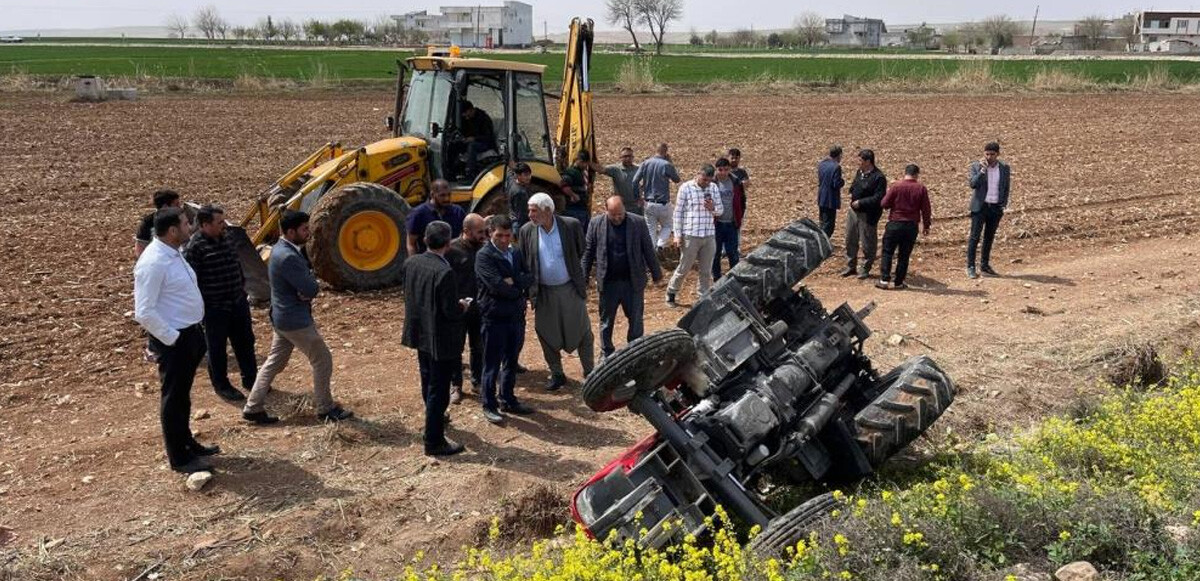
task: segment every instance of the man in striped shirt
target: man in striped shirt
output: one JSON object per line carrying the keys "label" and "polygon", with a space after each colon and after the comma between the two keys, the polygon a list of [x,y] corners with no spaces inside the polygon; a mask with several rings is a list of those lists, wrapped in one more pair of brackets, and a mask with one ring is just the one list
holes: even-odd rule
{"label": "man in striped shirt", "polygon": [[711,267],[716,250],[714,218],[723,215],[724,209],[720,192],[714,183],[715,169],[712,165],[705,164],[694,179],[680,186],[673,215],[674,243],[681,246],[681,259],[668,285],[667,304],[672,307],[677,306],[676,297],[683,279],[699,260],[699,295],[706,294],[712,285]]}

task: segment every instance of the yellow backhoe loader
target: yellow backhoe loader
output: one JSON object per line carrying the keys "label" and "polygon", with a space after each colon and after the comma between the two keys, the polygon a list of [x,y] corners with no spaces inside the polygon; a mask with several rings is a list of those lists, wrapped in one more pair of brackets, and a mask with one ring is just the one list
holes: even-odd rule
{"label": "yellow backhoe loader", "polygon": [[[232,230],[245,270],[249,295],[258,303],[270,299],[264,260],[279,234],[279,216],[286,209],[307,211],[312,217],[310,240],[306,249],[317,276],[338,289],[361,290],[391,286],[400,283],[405,252],[405,217],[410,207],[426,200],[433,179],[450,181],[453,201],[484,215],[509,212],[505,188],[507,167],[521,161],[532,167],[533,190],[551,193],[562,211],[565,200],[560,191],[560,174],[580,150],[596,156],[589,72],[592,44],[592,20],[572,20],[563,73],[557,130],[550,133],[547,116],[543,86],[544,66],[519,62],[461,57],[457,47],[399,61],[395,113],[387,118],[392,137],[352,150],[332,141],[324,145],[262,192],[250,214]],[[495,139],[487,148],[465,146],[463,108],[467,101],[493,121]]]}

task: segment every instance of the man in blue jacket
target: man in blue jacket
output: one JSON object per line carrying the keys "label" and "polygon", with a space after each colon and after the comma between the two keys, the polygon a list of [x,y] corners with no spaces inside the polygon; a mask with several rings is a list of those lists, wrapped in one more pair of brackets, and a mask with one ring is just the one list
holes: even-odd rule
{"label": "man in blue jacket", "polygon": [[840,164],[841,157],[843,152],[841,146],[835,145],[829,149],[829,156],[818,164],[818,200],[820,227],[831,239],[834,231],[837,211],[840,207],[840,191],[845,184]]}
{"label": "man in blue jacket", "polygon": [[280,220],[281,238],[273,247],[268,264],[268,271],[271,287],[271,319],[274,333],[268,356],[256,379],[243,411],[243,419],[259,425],[276,423],[280,420],[266,413],[264,403],[276,375],[286,367],[293,349],[299,349],[308,359],[312,368],[314,387],[314,403],[318,419],[324,421],[341,421],[353,417],[352,413],[335,404],[331,394],[330,383],[333,368],[332,355],[316,326],[312,314],[312,300],[318,295],[319,287],[308,260],[301,250],[310,235],[308,213],[286,210]]}
{"label": "man in blue jacket", "polygon": [[[488,219],[491,239],[476,255],[475,269],[479,290],[479,310],[481,318],[484,349],[482,400],[483,415],[489,422],[499,423],[504,420],[500,412],[522,415],[533,413],[532,409],[518,401],[514,393],[519,355],[525,339],[526,292],[534,280],[525,268],[521,253],[512,247],[513,225],[508,216],[494,215]],[[500,402],[496,402],[496,381],[500,382]]]}
{"label": "man in blue jacket", "polygon": [[1011,171],[1009,165],[999,160],[1000,146],[996,141],[985,144],[983,159],[971,163],[968,173],[969,178],[968,182],[973,191],[970,203],[971,223],[967,254],[967,276],[972,279],[979,278],[976,269],[976,254],[981,235],[983,242],[980,270],[987,276],[999,276],[990,263],[991,251],[998,226],[1009,200],[1011,181]]}

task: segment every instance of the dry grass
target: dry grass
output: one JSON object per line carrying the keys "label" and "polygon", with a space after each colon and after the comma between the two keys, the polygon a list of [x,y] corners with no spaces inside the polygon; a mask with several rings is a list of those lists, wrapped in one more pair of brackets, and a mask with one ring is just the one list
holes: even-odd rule
{"label": "dry grass", "polygon": [[1148,70],[1145,74],[1134,78],[1129,86],[1135,90],[1149,92],[1167,91],[1176,88],[1177,84],[1170,76],[1168,68],[1163,64],[1159,64]]}
{"label": "dry grass", "polygon": [[1100,89],[1101,85],[1079,73],[1056,68],[1047,68],[1037,72],[1028,84],[1028,88],[1037,92],[1081,92],[1092,91]]}
{"label": "dry grass", "polygon": [[1005,89],[1005,83],[995,75],[992,62],[988,60],[970,60],[962,63],[952,73],[935,84],[939,89],[946,91],[972,93],[991,92]]}
{"label": "dry grass", "polygon": [[617,78],[613,88],[618,92],[634,94],[648,93],[662,91],[661,87],[657,84],[650,58],[637,58],[625,61],[618,71]]}

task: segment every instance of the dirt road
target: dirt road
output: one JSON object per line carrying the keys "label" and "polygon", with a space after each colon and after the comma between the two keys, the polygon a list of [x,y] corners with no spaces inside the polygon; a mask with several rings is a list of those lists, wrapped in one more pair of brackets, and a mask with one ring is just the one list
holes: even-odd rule
{"label": "dirt road", "polygon": [[[334,394],[364,420],[339,426],[319,426],[310,414],[307,371],[299,360],[279,379],[270,407],[287,421],[270,430],[246,426],[234,407],[218,401],[202,371],[193,390],[199,438],[222,445],[218,477],[202,494],[189,493],[162,460],[154,369],[140,361],[140,333],[131,321],[131,233],[153,190],[167,184],[193,200],[222,202],[238,217],[256,190],[326,140],[357,144],[379,137],[388,94],[154,97],[135,103],[69,104],[60,96],[3,96],[0,118],[7,142],[0,154],[0,330],[0,523],[18,536],[0,532],[0,566],[20,578],[132,578],[156,563],[174,579],[307,577],[352,566],[364,576],[396,575],[418,549],[447,557],[474,540],[491,516],[519,513],[505,528],[536,522],[538,502],[563,516],[566,505],[553,502],[649,429],[630,413],[593,414],[573,391],[544,394],[545,368],[531,333],[521,361],[533,370],[518,382],[523,398],[540,412],[499,427],[485,423],[470,400],[453,408],[452,436],[468,445],[467,455],[435,463],[420,455],[420,403],[414,354],[399,347],[402,303],[396,292],[324,295],[315,315],[335,352]],[[1176,350],[1200,337],[1199,217],[1191,200],[1200,183],[1193,151],[1200,114],[1194,97],[1121,95],[1016,97],[606,97],[597,101],[602,153],[630,143],[643,155],[659,140],[669,141],[678,165],[690,170],[724,146],[741,146],[754,178],[745,250],[791,219],[814,214],[814,166],[829,143],[875,148],[885,171],[895,178],[905,162],[920,163],[934,196],[934,233],[918,245],[909,292],[879,291],[866,282],[838,278],[836,257],[807,281],[826,305],[880,303],[868,323],[877,333],[868,349],[880,366],[891,366],[910,354],[930,351],[958,382],[961,396],[936,430],[967,439],[1070,409],[1090,393],[1120,347],[1147,339]],[[962,274],[962,249],[967,227],[964,167],[992,137],[1001,139],[1015,175],[1013,202],[1001,228],[994,264],[1004,277],[968,282]],[[647,329],[665,328],[681,316],[648,292]],[[255,312],[261,354],[269,338],[263,313]],[[894,333],[906,338],[898,347],[883,341]],[[568,360],[568,374],[578,378],[578,362]]]}

